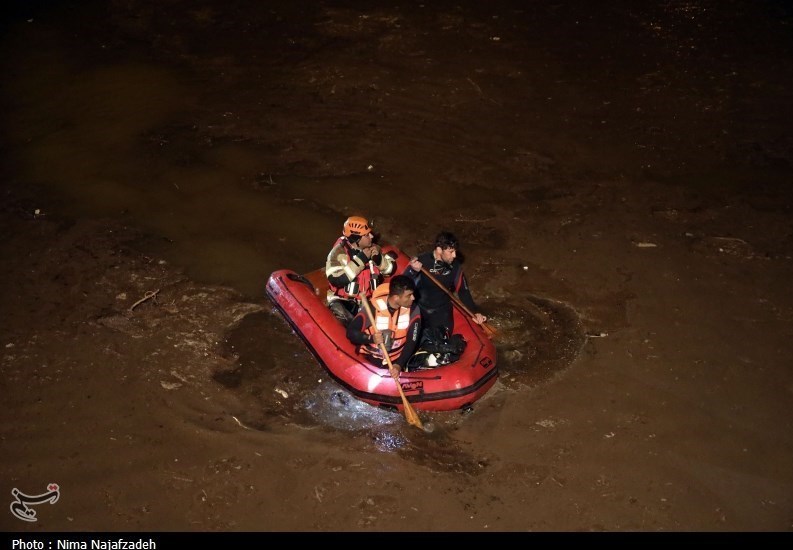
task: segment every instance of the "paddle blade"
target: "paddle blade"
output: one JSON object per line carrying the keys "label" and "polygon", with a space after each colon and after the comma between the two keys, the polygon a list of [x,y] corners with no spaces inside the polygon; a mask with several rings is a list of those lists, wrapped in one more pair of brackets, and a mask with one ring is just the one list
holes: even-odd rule
{"label": "paddle blade", "polygon": [[409,403],[406,398],[403,401],[405,415],[406,419],[410,424],[419,428],[423,430],[424,428],[423,424],[419,418],[418,414],[410,403]]}
{"label": "paddle blade", "polygon": [[403,412],[408,423],[423,430],[424,427],[418,414],[408,400],[401,386],[398,375],[391,373],[403,403]]}

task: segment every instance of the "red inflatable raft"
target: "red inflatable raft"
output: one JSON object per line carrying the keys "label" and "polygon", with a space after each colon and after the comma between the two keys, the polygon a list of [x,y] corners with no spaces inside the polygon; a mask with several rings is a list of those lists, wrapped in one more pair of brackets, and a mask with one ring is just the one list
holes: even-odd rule
{"label": "red inflatable raft", "polygon": [[[334,317],[326,304],[327,282],[322,269],[304,276],[286,269],[273,272],[267,281],[266,294],[332,377],[357,398],[374,406],[402,410],[402,401],[394,381],[387,369],[372,365],[356,352],[356,348],[346,337],[344,326]],[[415,409],[430,411],[448,411],[468,408],[492,387],[498,376],[495,347],[480,326],[454,304],[454,332],[461,334],[468,343],[460,359],[450,364],[422,370],[401,373],[399,380],[403,391]],[[385,246],[383,251],[397,253],[397,273],[402,273],[410,259],[395,247]]]}

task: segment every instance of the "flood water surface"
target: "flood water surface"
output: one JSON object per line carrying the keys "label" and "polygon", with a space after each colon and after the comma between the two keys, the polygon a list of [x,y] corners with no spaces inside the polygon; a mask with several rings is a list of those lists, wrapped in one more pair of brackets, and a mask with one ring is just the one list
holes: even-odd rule
{"label": "flood water surface", "polygon": [[[44,530],[542,530],[789,530],[793,519],[790,408],[791,262],[791,103],[793,56],[790,10],[784,2],[689,1],[587,3],[451,2],[401,5],[379,2],[109,2],[15,4],[1,27],[3,219],[3,378],[14,382],[4,420],[3,478],[31,492],[55,480],[65,489],[62,502],[38,513]],[[417,431],[399,414],[360,403],[336,384],[264,294],[267,277],[278,268],[304,273],[320,268],[349,215],[367,216],[381,239],[412,255],[427,250],[440,229],[456,233],[473,296],[497,332],[499,381],[471,410],[423,414],[432,431]],[[7,513],[0,524],[13,531],[26,528]]]}

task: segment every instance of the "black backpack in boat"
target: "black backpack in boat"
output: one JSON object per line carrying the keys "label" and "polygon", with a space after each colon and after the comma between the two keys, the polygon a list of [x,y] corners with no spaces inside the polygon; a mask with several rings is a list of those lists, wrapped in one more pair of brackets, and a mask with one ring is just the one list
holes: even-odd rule
{"label": "black backpack in boat", "polygon": [[461,334],[448,335],[448,328],[434,327],[423,331],[417,352],[411,357],[407,364],[408,370],[415,370],[435,367],[452,363],[458,360],[464,351],[467,343]]}

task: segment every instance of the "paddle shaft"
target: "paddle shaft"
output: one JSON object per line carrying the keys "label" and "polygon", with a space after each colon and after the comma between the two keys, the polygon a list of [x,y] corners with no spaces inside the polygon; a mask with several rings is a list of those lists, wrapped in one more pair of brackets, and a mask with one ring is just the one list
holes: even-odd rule
{"label": "paddle shaft", "polygon": [[[462,309],[469,317],[473,318],[475,314],[453,293],[427,270],[428,269],[422,266],[421,271],[427,277],[450,297],[450,299]],[[485,322],[482,325],[487,334],[492,337],[497,331]]]}
{"label": "paddle shaft", "polygon": [[[399,375],[394,373],[394,367],[387,350],[384,344],[380,342],[379,346],[383,354],[396,385],[402,401],[405,416],[408,422],[413,425],[422,429],[424,428],[422,423],[417,413],[408,400],[402,389],[399,379]],[[365,309],[367,316],[372,327],[376,327],[374,315],[363,291],[360,295],[360,300]]]}

